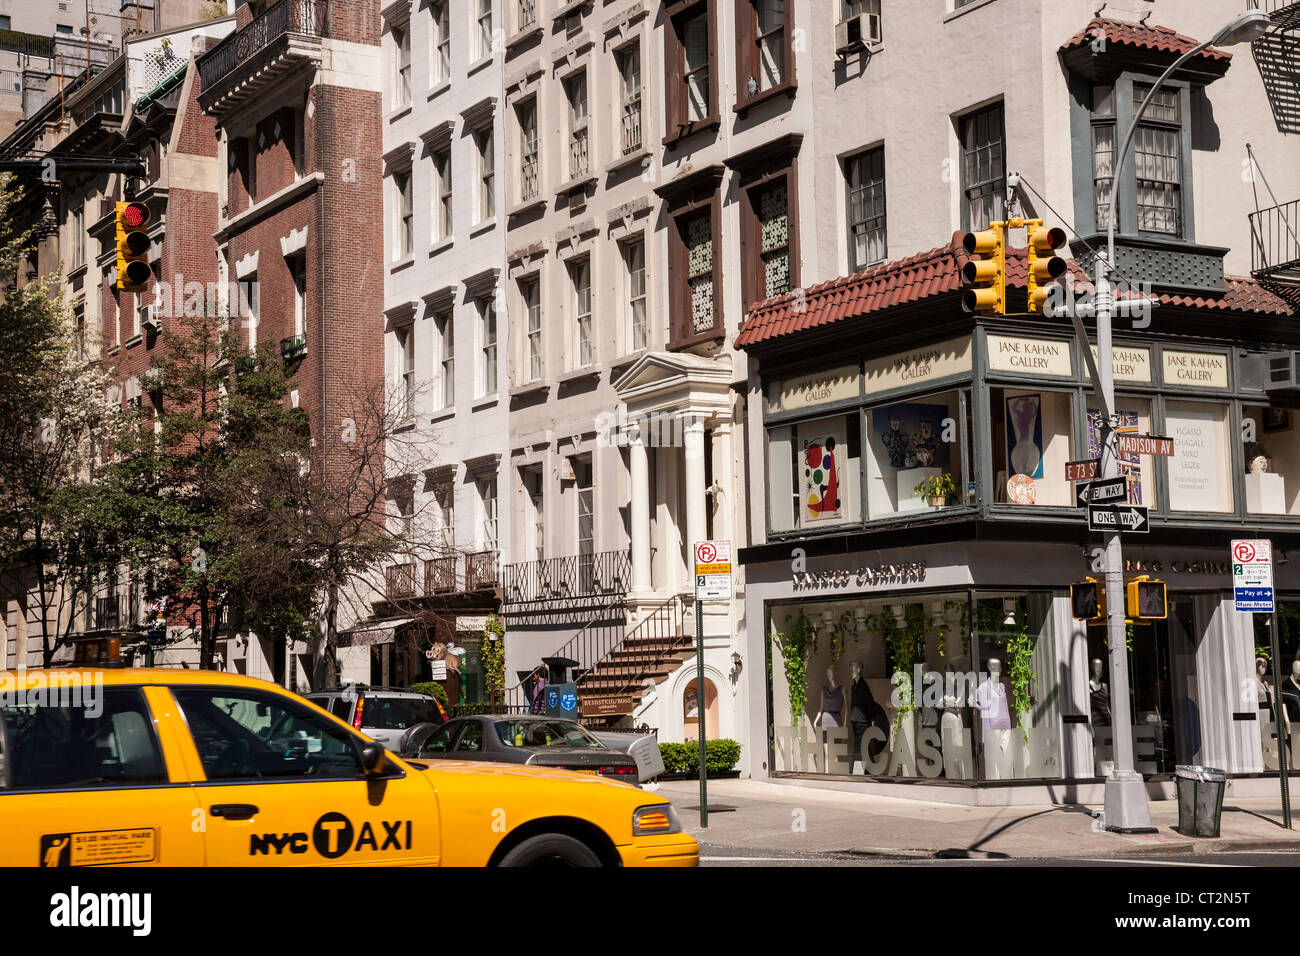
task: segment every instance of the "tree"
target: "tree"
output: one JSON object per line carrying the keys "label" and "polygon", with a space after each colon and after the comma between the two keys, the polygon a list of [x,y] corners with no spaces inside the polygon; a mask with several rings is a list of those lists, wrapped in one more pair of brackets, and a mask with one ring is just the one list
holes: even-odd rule
{"label": "tree", "polygon": [[[94,584],[110,562],[109,537],[94,525],[86,492],[104,443],[112,440],[113,406],[110,398],[111,378],[90,354],[59,294],[61,275],[55,273],[33,281],[21,281],[32,246],[32,235],[0,226],[0,281],[5,285],[0,315],[0,421],[0,565],[14,569],[7,577],[12,591],[35,596],[44,665],[50,666],[58,650],[69,642]],[[10,224],[15,193],[10,177],[0,178],[0,223]]]}

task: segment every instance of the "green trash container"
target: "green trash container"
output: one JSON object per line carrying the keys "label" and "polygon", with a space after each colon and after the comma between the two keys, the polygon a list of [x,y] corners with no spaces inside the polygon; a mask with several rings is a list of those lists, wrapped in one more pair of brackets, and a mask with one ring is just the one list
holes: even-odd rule
{"label": "green trash container", "polygon": [[1218,837],[1220,833],[1222,807],[1227,775],[1222,770],[1200,766],[1178,765],[1175,770],[1179,816],[1178,830],[1181,834],[1199,837]]}

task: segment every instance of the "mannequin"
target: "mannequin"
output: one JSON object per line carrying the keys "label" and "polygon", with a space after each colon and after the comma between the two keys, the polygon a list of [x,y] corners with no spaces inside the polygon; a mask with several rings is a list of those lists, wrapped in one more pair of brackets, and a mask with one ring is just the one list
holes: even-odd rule
{"label": "mannequin", "polygon": [[1292,661],[1290,673],[1282,683],[1281,694],[1285,713],[1289,722],[1300,721],[1300,659]]}
{"label": "mannequin", "polygon": [[1091,721],[1094,727],[1099,726],[1110,726],[1112,720],[1108,685],[1102,680],[1103,668],[1103,661],[1099,658],[1092,658],[1091,663],[1091,675],[1088,682],[1090,698]]}
{"label": "mannequin", "polygon": [[944,778],[949,779],[968,779],[972,778],[970,755],[970,734],[963,728],[960,710],[957,698],[953,696],[944,696],[943,701],[943,712],[940,725],[941,746],[943,757]]}
{"label": "mannequin", "polygon": [[1266,680],[1266,675],[1268,668],[1268,661],[1262,657],[1256,657],[1256,664],[1257,701],[1259,710],[1265,712],[1260,715],[1261,721],[1272,722],[1276,720],[1276,710],[1273,698],[1273,689]]}
{"label": "mannequin", "polygon": [[867,682],[864,677],[861,663],[857,660],[850,662],[851,681],[849,687],[849,719],[852,724],[854,773],[866,772],[865,767],[859,772],[858,765],[863,759],[861,751],[861,739],[869,726],[877,726],[883,734],[882,740],[872,742],[866,759],[874,761],[885,747],[885,742],[888,738],[888,720],[882,707],[876,702]]}
{"label": "mannequin", "polygon": [[1011,726],[1006,687],[1001,678],[1001,661],[991,657],[987,663],[989,676],[975,691],[975,701],[980,713],[986,772],[986,779],[1005,779],[1011,776],[1012,765]]}
{"label": "mannequin", "polygon": [[825,672],[826,682],[822,689],[819,713],[814,721],[815,726],[823,730],[834,727],[844,726],[845,696],[844,687],[838,683],[835,673],[834,665],[828,665]]}

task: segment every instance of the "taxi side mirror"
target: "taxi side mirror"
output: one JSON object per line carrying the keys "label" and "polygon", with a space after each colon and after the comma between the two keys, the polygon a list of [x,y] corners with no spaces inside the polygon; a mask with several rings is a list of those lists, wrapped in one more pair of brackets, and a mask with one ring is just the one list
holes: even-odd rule
{"label": "taxi side mirror", "polygon": [[361,761],[364,773],[368,776],[376,776],[382,774],[386,768],[388,763],[385,750],[381,744],[371,741],[363,744],[361,748]]}

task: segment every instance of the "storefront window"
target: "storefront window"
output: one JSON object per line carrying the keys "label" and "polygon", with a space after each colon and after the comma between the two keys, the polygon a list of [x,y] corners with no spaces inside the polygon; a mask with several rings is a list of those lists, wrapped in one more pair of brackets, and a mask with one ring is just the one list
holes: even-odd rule
{"label": "storefront window", "polygon": [[854,522],[861,520],[860,486],[861,452],[859,416],[853,413],[769,428],[769,500],[772,531],[811,529]]}
{"label": "storefront window", "polygon": [[903,512],[921,512],[973,502],[963,461],[962,444],[963,438],[961,393],[953,391],[903,401],[871,409],[867,414],[867,497],[869,517],[874,519]]}
{"label": "storefront window", "polygon": [[1070,484],[1065,479],[1065,464],[1074,457],[1072,403],[1070,394],[1037,390],[990,388],[992,417],[991,428],[995,477],[994,500],[1001,504],[1072,506],[1075,502]]}
{"label": "storefront window", "polygon": [[1287,767],[1293,771],[1300,756],[1300,601],[1279,599],[1276,604],[1279,627],[1279,654],[1278,658],[1281,681],[1281,707],[1277,707],[1277,695],[1274,684],[1274,667],[1271,630],[1271,615],[1253,614],[1255,644],[1254,653],[1255,681],[1252,689],[1261,724],[1262,767],[1265,772],[1279,770],[1277,719],[1281,718],[1283,725],[1283,739],[1287,741]]}
{"label": "storefront window", "polygon": [[1300,435],[1297,431],[1295,411],[1244,404],[1242,425],[1247,513],[1300,515]]}
{"label": "storefront window", "polygon": [[980,779],[989,780],[1058,778],[1062,776],[1060,698],[1060,687],[1052,619],[1052,592],[1010,592],[1002,594],[977,596],[974,606],[974,636],[979,659],[973,696],[979,751]]}
{"label": "storefront window", "polygon": [[[1119,473],[1128,479],[1128,503],[1155,509],[1157,505],[1154,456],[1123,452],[1119,457]],[[1114,426],[1119,434],[1153,435],[1150,400],[1117,395],[1115,403],[1118,420]],[[1091,459],[1101,459],[1102,435],[1097,425],[1102,416],[1101,405],[1094,396],[1088,395],[1087,447],[1084,457]]]}
{"label": "storefront window", "polygon": [[966,592],[957,592],[905,598],[816,602],[773,609],[771,638],[774,771],[854,776],[903,777],[926,779],[976,779],[972,734],[973,692],[978,683],[971,672]]}
{"label": "storefront window", "polygon": [[1229,441],[1228,405],[1221,404],[1169,401],[1166,405],[1164,434],[1173,439],[1173,455],[1168,461],[1170,509],[1174,511],[1229,512],[1234,509],[1231,472],[1232,450]]}

